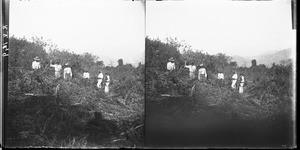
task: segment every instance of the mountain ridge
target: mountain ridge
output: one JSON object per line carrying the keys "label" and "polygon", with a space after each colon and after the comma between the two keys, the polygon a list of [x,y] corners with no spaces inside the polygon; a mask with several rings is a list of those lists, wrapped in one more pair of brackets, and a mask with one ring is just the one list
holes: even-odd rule
{"label": "mountain ridge", "polygon": [[266,54],[257,56],[244,57],[236,55],[232,56],[232,60],[230,61],[236,61],[238,66],[250,67],[252,65],[251,62],[254,58],[256,60],[257,64],[257,65],[262,64],[267,65],[265,66],[271,67],[273,63],[278,64],[283,60],[287,60],[292,58],[292,50],[291,48],[287,48],[287,49],[280,50],[270,54]]}

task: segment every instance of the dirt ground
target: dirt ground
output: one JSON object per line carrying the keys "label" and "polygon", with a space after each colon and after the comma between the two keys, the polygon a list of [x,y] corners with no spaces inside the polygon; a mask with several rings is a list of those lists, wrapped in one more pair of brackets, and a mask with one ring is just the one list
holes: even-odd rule
{"label": "dirt ground", "polygon": [[236,114],[225,114],[216,107],[207,105],[201,101],[197,103],[190,97],[181,97],[177,98],[165,98],[158,102],[150,101],[148,99],[146,106],[146,135],[145,145],[148,147],[284,147],[291,144],[291,127],[292,123],[287,118],[287,116],[281,116],[274,120],[248,120],[242,119]]}

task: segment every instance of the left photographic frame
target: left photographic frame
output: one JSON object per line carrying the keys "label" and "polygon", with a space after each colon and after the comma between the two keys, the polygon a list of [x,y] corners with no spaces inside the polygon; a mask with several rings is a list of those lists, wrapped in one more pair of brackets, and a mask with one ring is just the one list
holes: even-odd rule
{"label": "left photographic frame", "polygon": [[[88,1],[76,0],[69,0],[61,1],[51,0],[41,1],[37,0],[23,1],[11,1],[7,0],[2,2],[2,38],[2,59],[1,63],[2,95],[1,107],[3,124],[2,146],[6,148],[42,147],[59,148],[93,148],[144,147],[144,79],[145,19],[145,1],[104,1],[92,0]],[[10,32],[8,36],[8,27]]]}

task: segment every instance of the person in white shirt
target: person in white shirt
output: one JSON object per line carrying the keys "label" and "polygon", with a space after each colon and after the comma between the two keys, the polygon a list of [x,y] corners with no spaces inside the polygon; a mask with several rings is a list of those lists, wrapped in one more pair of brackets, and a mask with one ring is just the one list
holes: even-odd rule
{"label": "person in white shirt", "polygon": [[219,72],[218,75],[218,79],[223,80],[224,80],[224,73],[223,72]]}
{"label": "person in white shirt", "polygon": [[200,64],[200,67],[198,71],[198,79],[201,81],[205,81],[205,80],[207,77],[206,69],[205,69],[203,64]]}
{"label": "person in white shirt", "polygon": [[101,69],[100,72],[98,76],[98,79],[97,86],[100,90],[101,88],[101,87],[104,75],[103,74]]}
{"label": "person in white shirt", "polygon": [[170,71],[174,70],[175,69],[175,65],[173,57],[172,56],[169,60],[169,62],[167,64],[167,70]]}
{"label": "person in white shirt", "polygon": [[218,76],[217,77],[218,81],[217,79],[219,86],[223,86],[224,82],[224,73],[222,71],[218,71]]}
{"label": "person in white shirt", "polygon": [[194,79],[195,78],[196,68],[196,67],[193,62],[189,65],[188,64],[187,66],[185,61],[185,67],[189,69],[189,75],[191,79]]}
{"label": "person in white shirt", "polygon": [[54,67],[55,73],[55,78],[57,79],[61,77],[61,73],[62,67],[59,63],[59,61],[55,61],[57,62],[54,64],[51,63],[53,61],[50,61],[50,66],[50,67]]}
{"label": "person in white shirt", "polygon": [[240,74],[239,81],[240,85],[239,83],[240,87],[239,85],[239,93],[243,93],[243,87],[245,82],[244,75],[242,74]]}
{"label": "person in white shirt", "polygon": [[69,63],[67,63],[65,64],[64,73],[64,79],[66,79],[67,80],[72,78],[72,71],[70,66]]}
{"label": "person in white shirt", "polygon": [[41,66],[40,59],[37,57],[35,57],[33,62],[32,63],[32,68],[33,70],[37,70],[41,68]]}
{"label": "person in white shirt", "polygon": [[89,81],[90,75],[88,71],[86,69],[84,73],[83,72],[83,77],[85,86],[89,85]]}
{"label": "person in white shirt", "polygon": [[236,89],[236,85],[238,77],[237,73],[235,71],[234,74],[232,77],[232,84],[231,85],[232,89]]}
{"label": "person in white shirt", "polygon": [[83,75],[84,80],[85,79],[89,79],[90,77],[90,76],[89,72],[84,72]]}
{"label": "person in white shirt", "polygon": [[109,91],[110,77],[108,73],[105,73],[105,85],[104,92],[106,93],[110,92]]}

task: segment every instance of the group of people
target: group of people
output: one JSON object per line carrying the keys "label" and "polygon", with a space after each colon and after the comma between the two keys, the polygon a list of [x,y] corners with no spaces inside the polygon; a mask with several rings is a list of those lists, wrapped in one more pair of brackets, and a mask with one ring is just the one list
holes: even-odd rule
{"label": "group of people", "polygon": [[[206,69],[203,64],[201,64],[199,65],[198,74],[197,74],[197,68],[194,62],[191,62],[188,66],[185,61],[185,63],[184,67],[189,69],[189,76],[191,79],[195,79],[196,77],[196,73],[197,75],[197,77],[201,82],[205,81],[207,78],[207,73]],[[239,88],[238,86],[239,93],[243,93],[243,88],[245,81],[244,75],[242,73],[238,76],[236,71],[235,71],[231,79],[232,83],[231,84],[231,88],[235,90],[237,89],[237,83],[239,80]],[[172,71],[175,70],[175,61],[172,56],[169,60],[169,61],[167,64],[167,69],[168,71]],[[222,71],[218,71],[217,77],[218,81],[218,83],[223,84],[224,82],[224,74]]]}
{"label": "group of people", "polygon": [[[60,65],[59,61],[52,62],[52,59],[50,62],[50,67],[53,67],[55,71],[55,77],[56,79],[61,78],[61,73],[63,69],[63,78],[66,80],[70,80],[72,77],[73,76],[71,67],[69,63],[66,63],[64,66]],[[104,76],[102,71],[100,68],[99,72],[100,72],[98,76],[97,77],[97,88],[102,89],[102,84],[106,84],[104,86],[104,92],[107,93],[109,92],[110,78],[109,74],[107,73],[106,72]],[[37,70],[41,68],[41,63],[39,58],[37,57],[35,57],[33,62],[32,63],[32,68],[33,70]],[[90,81],[90,76],[89,72],[85,69],[83,73],[83,80],[85,85],[88,85]],[[103,81],[104,79],[104,83]]]}
{"label": "group of people", "polygon": [[[68,80],[72,78],[72,70],[68,62],[62,67],[57,60],[53,65],[51,60],[50,62],[50,66],[54,68],[55,72],[55,78],[57,79],[61,77],[61,71],[63,67],[63,79]],[[239,93],[243,93],[243,88],[245,81],[244,75],[242,73],[238,76],[236,71],[235,71],[231,79],[231,88],[235,90],[237,89],[237,81],[239,84],[239,88],[238,86]],[[107,73],[106,72],[104,76],[101,69],[98,71],[100,72],[98,76],[97,77],[97,88],[102,89],[103,79],[105,84],[104,89],[105,93],[109,93],[110,78],[109,74]],[[184,67],[189,69],[189,76],[191,79],[195,79],[196,77],[197,68],[194,62],[191,62],[188,66],[185,61],[185,63]],[[207,73],[206,69],[203,64],[200,64],[199,67],[197,77],[201,82],[204,82],[207,78]],[[32,63],[32,69],[35,70],[40,69],[41,67],[40,59],[37,57],[35,57],[33,62]],[[175,61],[172,56],[167,64],[167,71],[171,71],[175,70]],[[83,78],[85,85],[89,85],[90,75],[86,68],[83,73]],[[222,84],[223,82],[224,84],[224,73],[220,70],[217,75],[218,82]]]}
{"label": "group of people", "polygon": [[[110,80],[110,76],[108,73],[104,73],[106,74],[104,75],[101,68],[99,71],[98,77],[97,75],[97,88],[102,89],[102,84],[105,83],[104,90],[105,93],[108,93],[109,91]],[[89,85],[90,83],[90,75],[88,71],[86,69],[83,74],[83,77],[85,85]],[[104,79],[104,83],[103,81]]]}
{"label": "group of people", "polygon": [[239,93],[243,93],[243,88],[245,81],[245,79],[243,73],[239,73],[241,74],[238,76],[236,71],[235,71],[233,76],[232,77],[232,83],[231,85],[232,89],[237,89],[237,83],[239,83],[239,88],[238,86]]}
{"label": "group of people", "polygon": [[[185,66],[183,66],[189,69],[189,75],[191,79],[197,78],[196,77],[196,72],[197,68],[195,64],[193,63],[195,62],[191,62],[188,66],[185,61]],[[205,68],[204,68],[203,64],[200,64],[198,71],[198,75],[197,77],[200,81],[204,81],[207,77],[207,73]],[[169,62],[167,64],[167,69],[168,71],[172,71],[175,70],[175,65],[173,57],[172,56],[169,60]]]}
{"label": "group of people", "polygon": [[[240,73],[239,77],[236,71],[234,71],[234,73],[232,77],[231,78],[231,87],[234,91],[235,90],[237,89],[237,85],[239,85],[238,87],[239,93],[243,93],[243,89],[245,81],[245,79],[243,73]],[[219,83],[224,84],[224,74],[221,70],[218,74],[218,77],[217,78]]]}

